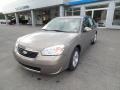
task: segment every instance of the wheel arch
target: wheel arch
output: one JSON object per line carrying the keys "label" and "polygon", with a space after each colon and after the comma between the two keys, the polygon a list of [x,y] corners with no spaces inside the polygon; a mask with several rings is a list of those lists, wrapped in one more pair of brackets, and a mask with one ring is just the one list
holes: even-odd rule
{"label": "wheel arch", "polygon": [[77,46],[74,48],[78,48],[81,53],[81,45],[76,45]]}

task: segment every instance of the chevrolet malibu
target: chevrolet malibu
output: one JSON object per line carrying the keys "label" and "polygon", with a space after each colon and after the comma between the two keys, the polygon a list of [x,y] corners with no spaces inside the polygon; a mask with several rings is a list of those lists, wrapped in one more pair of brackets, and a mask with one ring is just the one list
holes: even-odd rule
{"label": "chevrolet malibu", "polygon": [[96,42],[97,38],[97,32],[95,23],[93,19],[87,16],[85,17],[75,16],[73,17],[58,17],[52,20],[46,25],[43,27],[41,31],[26,35],[17,39],[14,50],[14,55],[16,59],[21,65],[23,67],[28,70],[37,72],[45,74],[57,74],[67,69],[71,71],[75,70],[77,67],[80,60],[80,56],[83,51],[91,44],[93,44]]}

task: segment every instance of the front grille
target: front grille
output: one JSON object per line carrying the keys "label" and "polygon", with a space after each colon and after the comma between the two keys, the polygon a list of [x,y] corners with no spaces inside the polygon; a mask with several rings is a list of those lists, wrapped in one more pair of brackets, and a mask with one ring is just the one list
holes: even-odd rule
{"label": "front grille", "polygon": [[34,52],[26,50],[23,48],[18,46],[17,51],[18,49],[18,53],[26,57],[32,58],[36,58],[38,54],[38,52]]}

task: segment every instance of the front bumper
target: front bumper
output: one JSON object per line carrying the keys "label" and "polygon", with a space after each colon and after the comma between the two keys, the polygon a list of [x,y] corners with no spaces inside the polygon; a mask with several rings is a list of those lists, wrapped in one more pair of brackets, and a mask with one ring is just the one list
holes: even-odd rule
{"label": "front bumper", "polygon": [[57,74],[64,70],[65,68],[66,70],[67,62],[67,57],[65,55],[57,56],[42,56],[41,53],[38,54],[36,58],[32,58],[26,57],[18,53],[17,50],[14,50],[14,55],[17,61],[26,69],[32,71],[41,73],[46,74]]}

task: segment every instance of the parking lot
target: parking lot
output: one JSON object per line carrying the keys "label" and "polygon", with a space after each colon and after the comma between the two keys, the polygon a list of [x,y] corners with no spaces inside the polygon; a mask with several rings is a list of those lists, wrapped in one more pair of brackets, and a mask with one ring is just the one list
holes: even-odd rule
{"label": "parking lot", "polygon": [[21,26],[12,26],[0,25],[0,90],[120,90],[120,30],[102,30],[102,29],[98,31],[98,40],[96,44],[92,46],[89,47],[85,53],[81,56],[80,63],[77,69],[73,72],[65,71],[58,75],[50,76],[46,75],[42,75],[28,71],[27,71],[20,67],[20,66],[14,58],[12,53],[15,42],[17,38],[26,34],[34,32],[39,31],[41,27]]}

